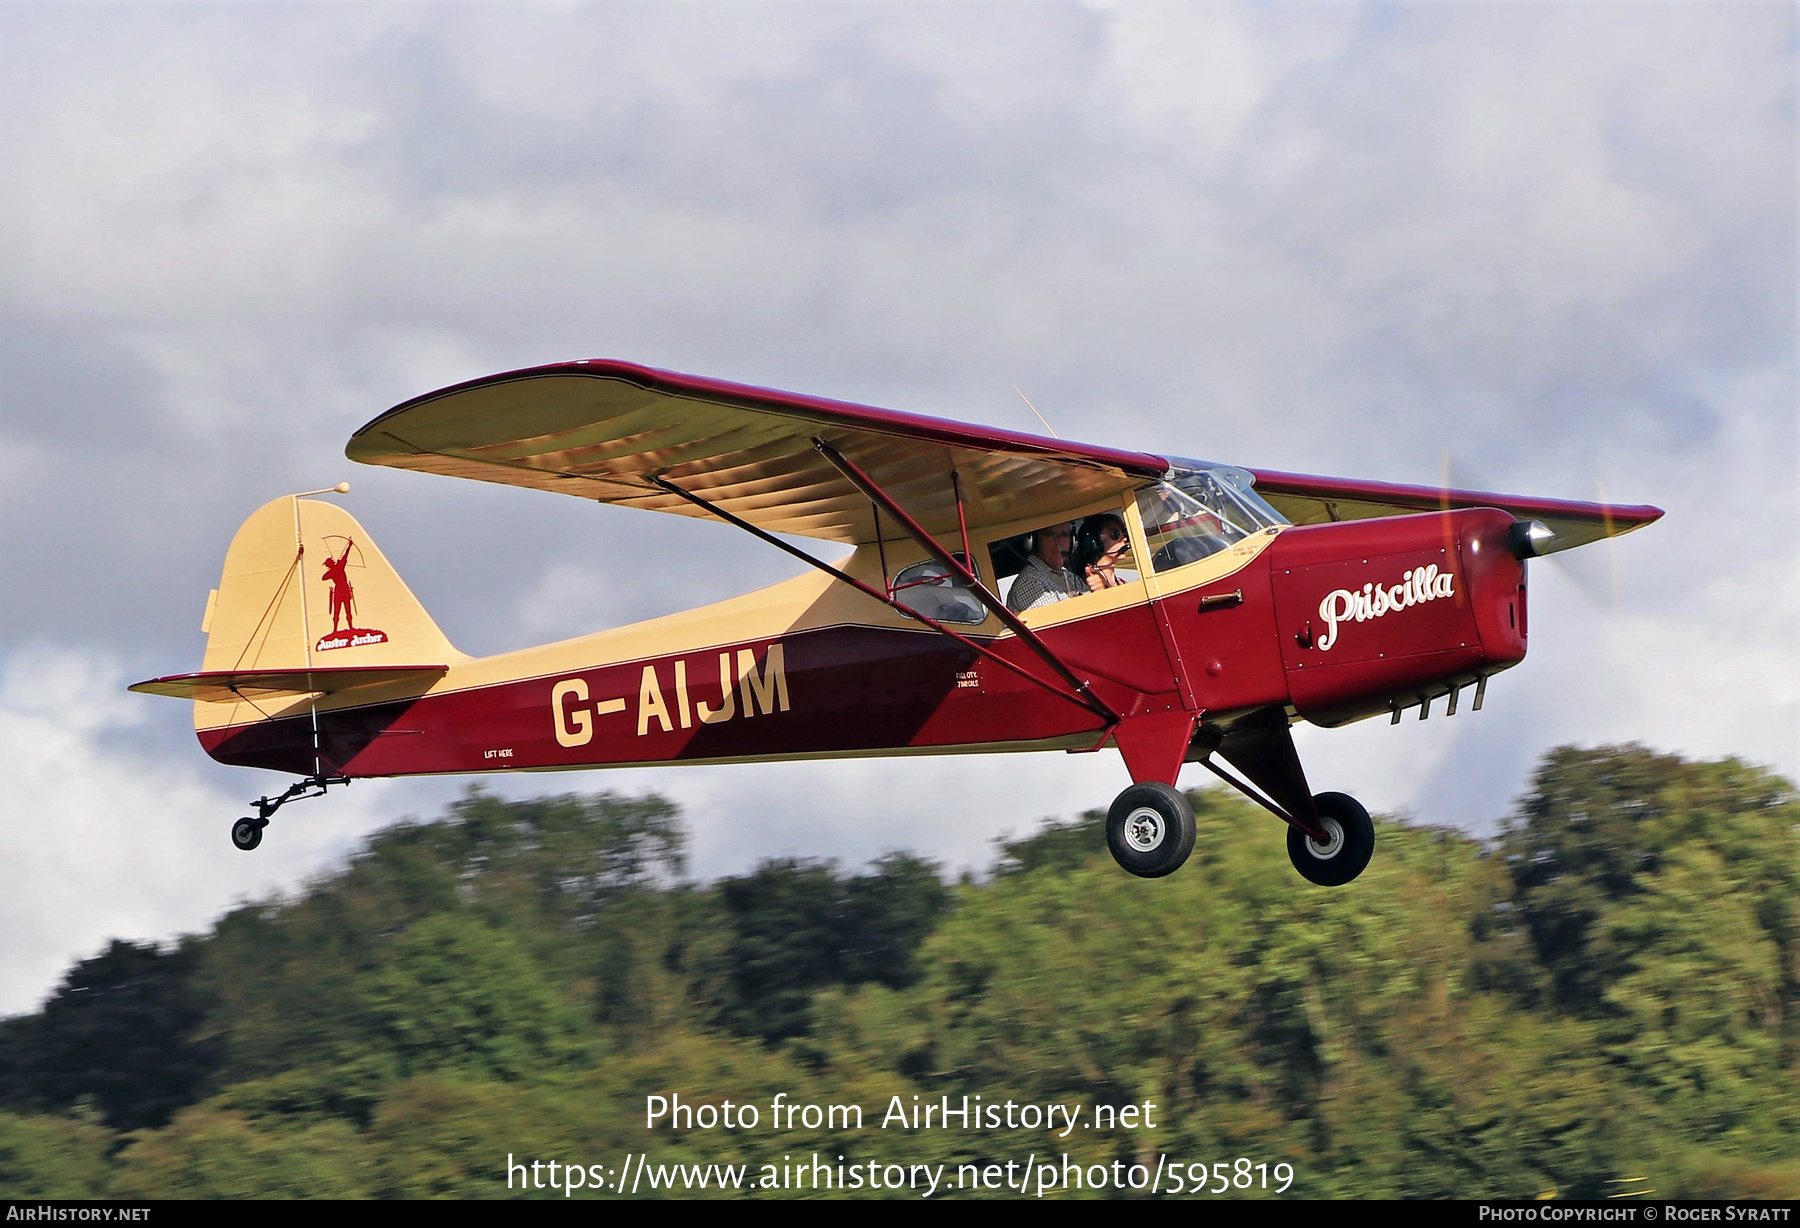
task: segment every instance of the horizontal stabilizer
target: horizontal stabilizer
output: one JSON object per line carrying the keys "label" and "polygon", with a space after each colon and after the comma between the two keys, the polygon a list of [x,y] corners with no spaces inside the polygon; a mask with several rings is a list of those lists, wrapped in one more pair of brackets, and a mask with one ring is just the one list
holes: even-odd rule
{"label": "horizontal stabilizer", "polygon": [[408,682],[419,682],[421,691],[448,671],[447,665],[422,665],[414,666],[349,666],[330,668],[271,670],[209,671],[169,676],[143,681],[128,687],[130,691],[205,702],[234,702],[249,698],[332,694]]}

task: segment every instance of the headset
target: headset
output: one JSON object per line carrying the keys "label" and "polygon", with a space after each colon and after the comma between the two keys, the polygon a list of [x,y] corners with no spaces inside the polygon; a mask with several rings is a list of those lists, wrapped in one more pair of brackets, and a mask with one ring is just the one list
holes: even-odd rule
{"label": "headset", "polygon": [[1067,566],[1078,576],[1085,574],[1087,568],[1101,559],[1107,550],[1100,540],[1100,531],[1109,521],[1117,525],[1123,542],[1128,542],[1122,517],[1113,512],[1103,512],[1086,517],[1079,527]]}

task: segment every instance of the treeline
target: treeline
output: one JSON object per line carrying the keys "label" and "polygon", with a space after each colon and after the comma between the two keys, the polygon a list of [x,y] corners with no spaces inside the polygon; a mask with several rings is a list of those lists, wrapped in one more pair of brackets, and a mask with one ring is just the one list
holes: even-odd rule
{"label": "treeline", "polygon": [[[236,909],[207,934],[167,947],[121,942],[74,967],[41,1012],[0,1022],[0,1196],[507,1196],[506,1156],[615,1167],[623,1158],[759,1164],[815,1152],[851,1163],[997,1163],[1065,1152],[1079,1163],[1291,1163],[1296,1194],[1327,1197],[1800,1196],[1800,808],[1788,781],[1733,760],[1697,764],[1630,746],[1550,754],[1498,840],[1485,845],[1446,829],[1384,822],[1371,868],[1347,889],[1312,888],[1288,866],[1277,823],[1229,794],[1195,793],[1200,835],[1188,866],[1165,880],[1131,879],[1107,858],[1098,810],[1004,845],[988,878],[948,884],[933,863],[896,852],[854,874],[829,863],[783,860],[707,885],[684,880],[680,818],[667,801],[605,794],[507,802],[475,791],[438,820],[383,831],[341,871],[297,896]],[[1157,1107],[1156,1130],[883,1130],[877,1125],[891,1097]],[[765,1105],[760,1129],[644,1128],[645,1097],[678,1092],[686,1103]],[[780,1092],[789,1102],[862,1105],[865,1128],[771,1129],[765,1108]]]}

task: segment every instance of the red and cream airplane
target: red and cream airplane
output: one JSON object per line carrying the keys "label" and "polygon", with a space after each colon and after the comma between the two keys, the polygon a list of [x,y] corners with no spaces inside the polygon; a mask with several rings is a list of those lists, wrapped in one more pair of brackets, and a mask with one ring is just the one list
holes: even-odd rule
{"label": "red and cream airplane", "polygon": [[[1311,882],[1345,884],[1368,863],[1375,833],[1365,809],[1343,793],[1312,794],[1289,733],[1298,719],[1329,727],[1446,700],[1445,714],[1527,653],[1526,559],[1625,532],[1658,519],[1661,511],[1258,471],[1056,440],[603,361],[582,361],[501,374],[413,398],[366,424],[347,445],[351,460],[534,488],[627,507],[722,520],[812,565],[814,572],[719,604],[553,644],[474,659],[455,650],[359,524],[336,504],[295,495],[264,505],[237,531],[202,626],[209,636],[202,671],[141,682],[133,690],[192,699],[200,743],[219,762],[294,772],[302,779],[232,826],[236,846],[252,850],[281,804],[359,777],[934,753],[1119,749],[1133,782],[1110,807],[1107,843],[1124,869],[1149,878],[1177,870],[1193,848],[1194,816],[1175,784],[1183,764],[1198,761],[1286,822],[1293,864]],[[814,537],[854,548],[847,559],[825,563],[774,535]]]}

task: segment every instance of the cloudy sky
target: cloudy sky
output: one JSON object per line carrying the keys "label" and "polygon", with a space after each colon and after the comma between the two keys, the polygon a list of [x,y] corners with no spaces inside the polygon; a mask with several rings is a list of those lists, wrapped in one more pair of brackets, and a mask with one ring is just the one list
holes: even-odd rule
{"label": "cloudy sky", "polygon": [[[1795,8],[1785,3],[1708,4],[288,5],[0,5],[0,753],[9,767],[0,830],[0,1013],[33,1008],[69,964],[115,936],[156,939],[203,928],[232,902],[294,887],[397,815],[434,815],[466,781],[371,782],[285,812],[253,856],[229,847],[227,823],[279,778],[205,760],[181,703],[123,693],[131,680],[198,667],[202,608],[236,524],[272,496],[353,480],[347,501],[461,649],[481,654],[602,628],[751,589],[794,570],[725,527],[347,463],[350,431],[400,399],[493,370],[601,356],[1019,429],[1036,429],[1017,383],[1066,437],[1257,466],[1515,491],[1661,505],[1667,519],[1628,538],[1534,567],[1532,657],[1493,684],[1483,713],[1299,735],[1314,787],[1355,792],[1375,808],[1492,831],[1547,747],[1625,741],[1800,770],[1797,662]],[[1107,802],[1128,778],[1113,753],[515,776],[497,790],[661,789],[687,807],[696,874],[733,873],[770,854],[863,858],[907,846],[957,867],[986,865],[996,835]]]}

